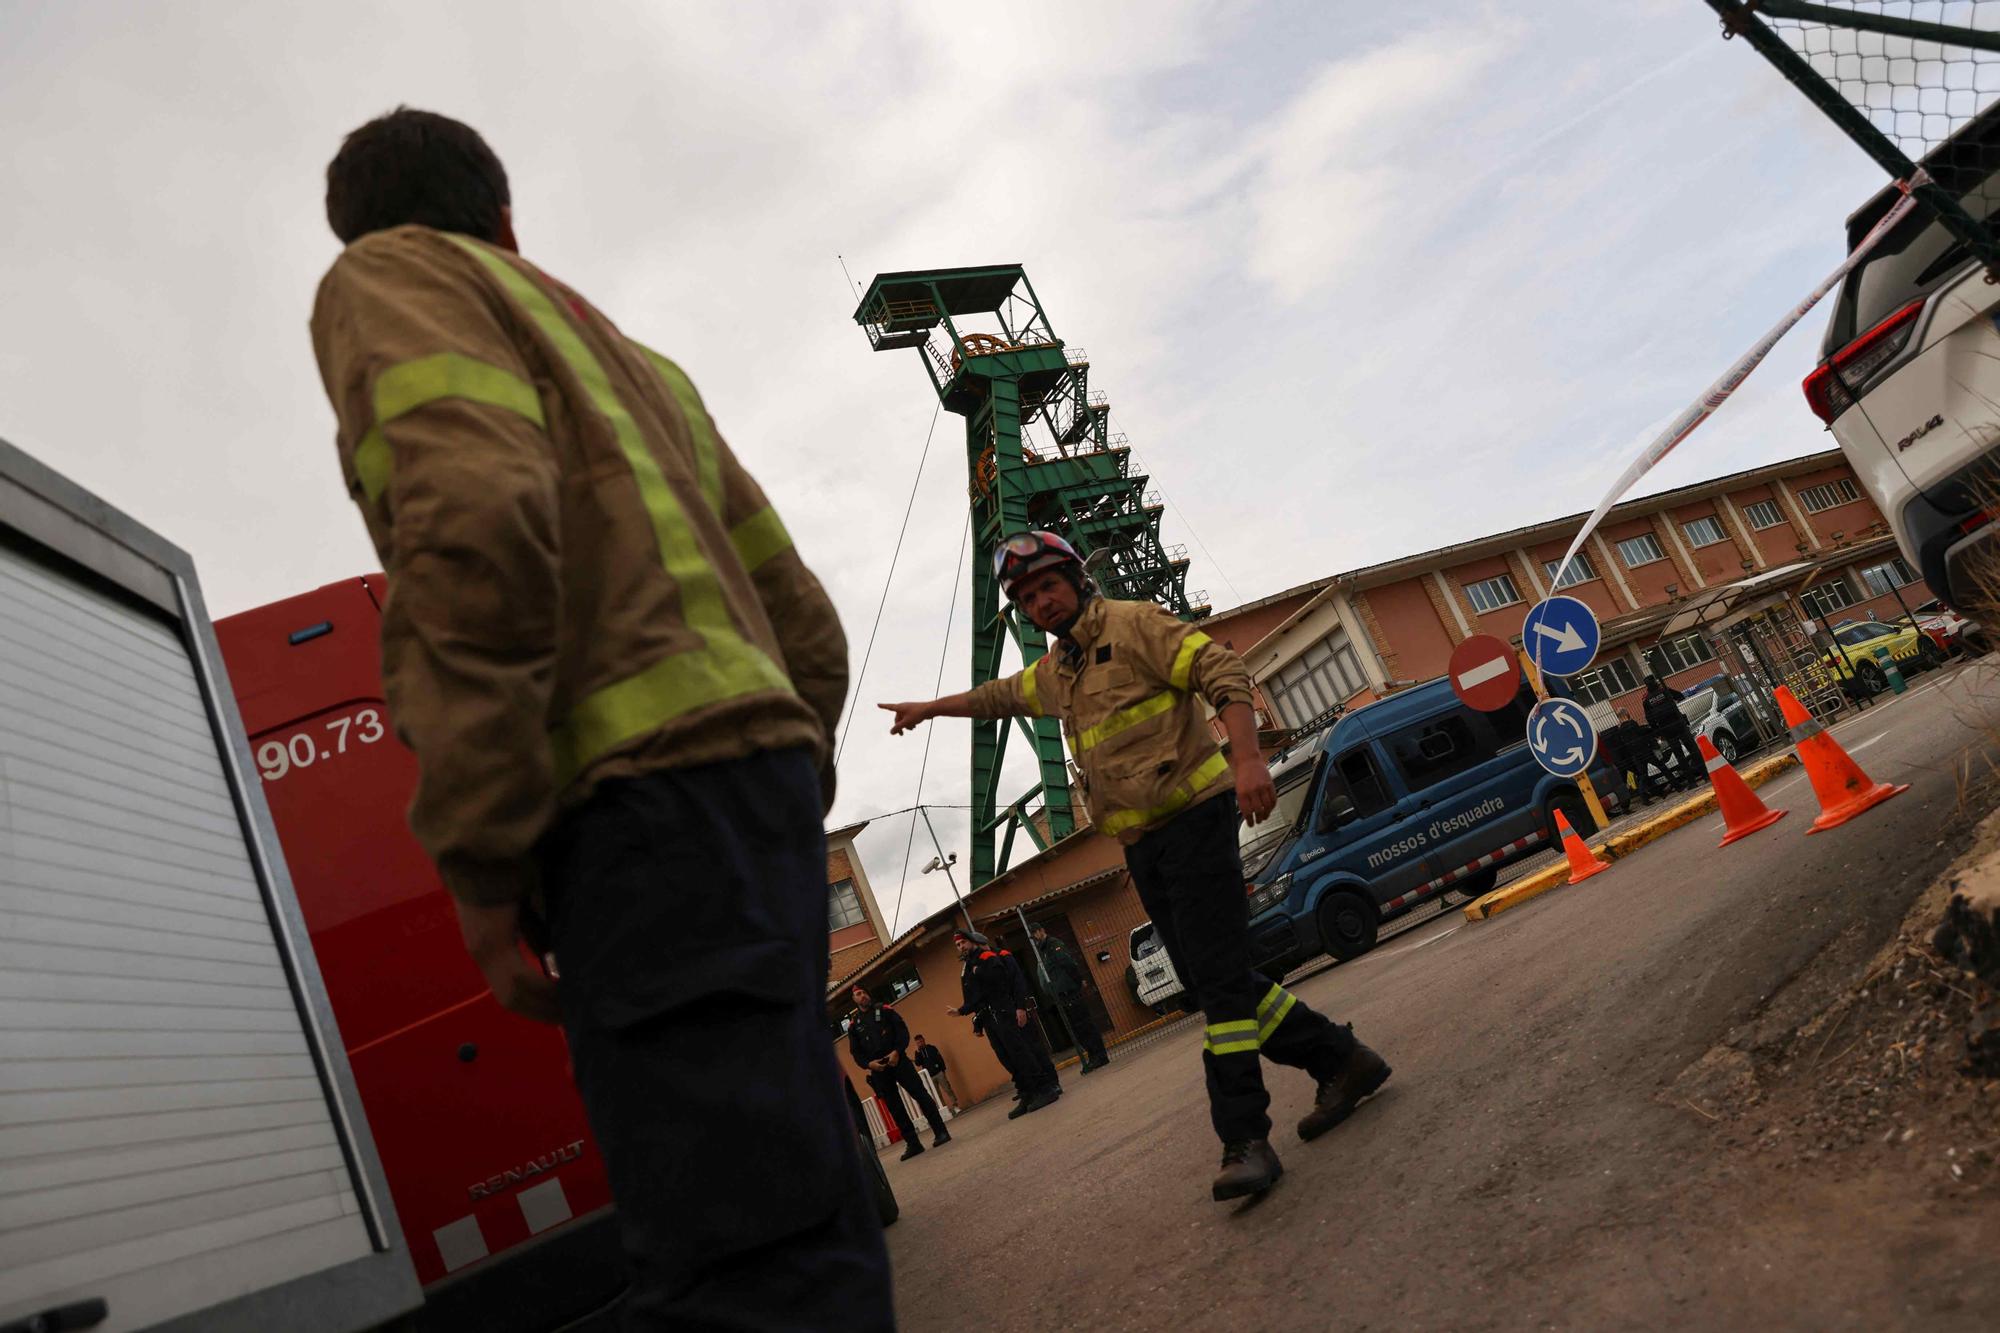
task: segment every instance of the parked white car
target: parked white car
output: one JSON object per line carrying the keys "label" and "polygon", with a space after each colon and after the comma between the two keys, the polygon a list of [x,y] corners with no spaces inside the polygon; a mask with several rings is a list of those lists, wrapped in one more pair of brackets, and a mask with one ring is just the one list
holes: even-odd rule
{"label": "parked white car", "polygon": [[[1880,508],[1906,557],[1946,602],[1966,611],[1980,602],[1973,584],[1977,557],[2000,532],[2000,489],[1993,484],[2000,467],[2000,284],[1990,283],[1976,261],[1927,210],[1919,209],[1892,231],[1840,287],[1822,349],[1821,365],[1804,381],[1807,402],[1830,429],[1868,494]],[[1925,168],[1978,219],[2000,214],[2000,105],[1965,125],[1924,159]],[[1901,196],[1887,187],[1848,219],[1850,250]]]}
{"label": "parked white car", "polygon": [[1685,694],[1678,707],[1697,735],[1706,736],[1726,761],[1734,763],[1739,756],[1758,747],[1761,743],[1759,731],[1748,705],[1734,688],[1722,688],[1728,678],[1719,678]]}
{"label": "parked white car", "polygon": [[1152,923],[1148,921],[1132,929],[1129,940],[1129,953],[1134,975],[1134,991],[1140,1004],[1162,1012],[1170,1003],[1182,1008],[1190,1007],[1190,1000],[1164,945]]}
{"label": "parked white car", "polygon": [[1928,635],[1947,653],[1955,654],[1967,648],[1971,638],[1976,637],[1979,627],[1963,616],[1947,607],[1938,599],[1933,598],[1916,606],[1913,610],[1919,628]]}

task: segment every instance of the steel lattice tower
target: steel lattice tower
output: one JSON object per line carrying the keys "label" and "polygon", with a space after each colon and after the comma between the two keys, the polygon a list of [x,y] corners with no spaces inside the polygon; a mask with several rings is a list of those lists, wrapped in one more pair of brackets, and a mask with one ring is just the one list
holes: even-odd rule
{"label": "steel lattice tower", "polygon": [[[1103,592],[1115,598],[1157,601],[1185,619],[1201,618],[1211,610],[1186,593],[1186,551],[1161,544],[1159,498],[1146,492],[1147,477],[1131,473],[1131,452],[1123,437],[1109,433],[1107,396],[1089,387],[1089,358],[1059,339],[1020,265],[881,274],[873,278],[854,315],[877,351],[916,347],[944,408],[964,417],[971,514],[972,684],[1001,676],[1004,644],[1011,633],[1026,664],[1048,651],[1043,633],[1003,606],[990,555],[1003,535],[1028,528],[1060,532],[1084,554]],[[980,886],[1006,868],[1017,829],[1024,828],[1042,850],[1075,829],[1067,763],[1056,719],[1016,720],[1038,763],[1039,781],[1028,792],[1002,806],[998,789],[1009,730],[1001,720],[973,720],[971,882]]]}

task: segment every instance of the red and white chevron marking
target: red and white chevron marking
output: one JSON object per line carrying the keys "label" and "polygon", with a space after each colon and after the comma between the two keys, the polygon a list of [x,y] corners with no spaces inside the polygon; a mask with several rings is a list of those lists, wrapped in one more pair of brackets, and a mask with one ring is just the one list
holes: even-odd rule
{"label": "red and white chevron marking", "polygon": [[1421,901],[1448,887],[1454,882],[1480,870],[1487,868],[1512,855],[1543,841],[1543,836],[1539,830],[1505,845],[1494,851],[1429,882],[1420,888],[1384,904],[1380,910],[1385,915]]}

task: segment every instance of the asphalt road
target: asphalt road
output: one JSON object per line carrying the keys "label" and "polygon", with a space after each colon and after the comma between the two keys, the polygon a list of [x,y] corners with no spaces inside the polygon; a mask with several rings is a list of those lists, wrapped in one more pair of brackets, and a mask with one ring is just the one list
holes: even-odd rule
{"label": "asphalt road", "polygon": [[1396,1067],[1385,1092],[1337,1131],[1307,1146],[1291,1130],[1313,1093],[1303,1074],[1266,1065],[1284,1180],[1250,1206],[1215,1205],[1207,1194],[1218,1157],[1202,1093],[1198,1030],[1172,1035],[1082,1080],[1052,1109],[1009,1123],[998,1099],[954,1121],[955,1143],[907,1163],[888,1159],[903,1217],[888,1233],[906,1329],[1188,1328],[1192,1329],[1992,1326],[2000,1289],[2000,1221],[1992,1207],[1950,1217],[1877,1210],[1861,1185],[1799,1175],[1777,1188],[1723,1151],[1707,1118],[1661,1094],[1723,1035],[1788,1032],[1807,1002],[1787,981],[1867,959],[1964,838],[1963,776],[1988,748],[1986,717],[2000,717],[2000,671],[1990,661],[1936,675],[1835,730],[1877,779],[1912,783],[1912,790],[1838,830],[1807,836],[1816,805],[1803,775],[1786,775],[1759,793],[1790,817],[1724,851],[1715,817],[1678,830],[1585,885],[1560,889],[1478,925],[1440,916],[1355,961],[1294,983],[1300,999],[1353,1027]]}

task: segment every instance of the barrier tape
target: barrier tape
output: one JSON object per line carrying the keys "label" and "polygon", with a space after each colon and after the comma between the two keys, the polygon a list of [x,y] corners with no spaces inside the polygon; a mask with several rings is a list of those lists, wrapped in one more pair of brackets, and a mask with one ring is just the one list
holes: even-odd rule
{"label": "barrier tape", "polygon": [[[1649,441],[1597,505],[1569,547],[1549,584],[1559,589],[1570,564],[1608,512],[1648,472],[1715,413],[1728,400],[1775,346],[1817,303],[1869,255],[1882,238],[1916,208],[1916,200],[1908,191],[1931,180],[1920,168],[1913,181],[1895,183],[1905,196],[1868,232],[1845,260],[1739,359],[1693,403]],[[1541,644],[1539,638],[1532,654],[1539,669]]]}

